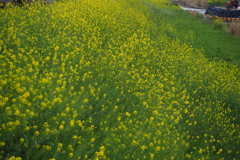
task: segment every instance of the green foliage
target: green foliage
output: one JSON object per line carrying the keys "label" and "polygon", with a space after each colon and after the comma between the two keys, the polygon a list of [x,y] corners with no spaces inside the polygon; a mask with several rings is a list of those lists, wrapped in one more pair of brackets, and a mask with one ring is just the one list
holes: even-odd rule
{"label": "green foliage", "polygon": [[227,1],[225,0],[208,0],[208,2],[207,3],[212,6],[226,6]]}
{"label": "green foliage", "polygon": [[222,20],[218,19],[213,19],[212,21],[212,25],[213,29],[225,31],[228,31],[228,28],[226,22]]}
{"label": "green foliage", "polygon": [[[183,43],[187,43],[196,48],[203,49],[203,54],[211,60],[226,60],[227,57],[233,57],[231,63],[236,63],[234,64],[240,65],[240,54],[239,56],[240,44],[239,46],[240,41],[239,38],[232,36],[228,32],[224,32],[220,30],[213,30],[212,25],[204,21],[197,19],[193,17],[187,12],[181,9],[176,7],[174,14],[170,15],[165,14],[163,19],[160,14],[164,9],[159,9],[160,5],[156,0],[155,5],[150,6],[150,11],[154,16],[150,17],[153,18],[155,23],[159,25],[163,25],[163,21],[168,24],[169,28],[174,28],[175,32],[171,31],[172,38],[177,38]],[[168,11],[169,10],[173,11],[174,7],[169,5]]]}

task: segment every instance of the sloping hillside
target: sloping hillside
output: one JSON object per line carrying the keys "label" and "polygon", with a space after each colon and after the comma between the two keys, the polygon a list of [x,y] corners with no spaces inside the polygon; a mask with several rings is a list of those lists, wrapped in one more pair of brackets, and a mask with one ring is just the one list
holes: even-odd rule
{"label": "sloping hillside", "polygon": [[[71,159],[207,159],[240,159],[239,112],[240,96],[239,67],[229,62],[211,58],[207,52],[210,47],[202,48],[206,44],[214,44],[208,39],[199,44],[198,34],[203,33],[195,28],[199,27],[206,31],[206,37],[216,33],[222,36],[229,36],[229,41],[236,41],[234,37],[222,32],[214,30],[207,24],[192,17],[178,7],[170,5],[169,1],[161,0],[157,1],[121,0],[83,0],[79,1],[68,0],[55,2],[50,5],[43,5],[39,3],[30,6],[16,7],[7,6],[5,10],[0,10],[0,64],[1,68],[0,77],[0,159],[40,159],[62,160]],[[218,40],[219,45],[220,50],[223,44]],[[227,51],[225,55],[232,54]]]}

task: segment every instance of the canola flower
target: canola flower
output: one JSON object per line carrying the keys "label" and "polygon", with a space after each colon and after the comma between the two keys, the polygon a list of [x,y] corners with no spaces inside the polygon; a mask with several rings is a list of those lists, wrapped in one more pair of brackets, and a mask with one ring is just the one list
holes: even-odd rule
{"label": "canola flower", "polygon": [[[84,0],[78,1],[66,0],[47,5],[38,3],[21,7],[8,7],[0,12],[1,17],[0,24],[0,59],[1,63],[0,86],[0,159],[127,159],[239,159],[239,104],[240,100],[239,67],[222,62],[210,61],[203,56],[203,52],[168,36],[165,32],[178,32],[164,21],[164,15],[168,9],[180,13],[180,8],[169,6],[169,2],[164,0],[159,1],[151,0],[147,1],[129,0]],[[162,25],[157,25],[151,18],[149,10],[150,3],[159,8]]]}

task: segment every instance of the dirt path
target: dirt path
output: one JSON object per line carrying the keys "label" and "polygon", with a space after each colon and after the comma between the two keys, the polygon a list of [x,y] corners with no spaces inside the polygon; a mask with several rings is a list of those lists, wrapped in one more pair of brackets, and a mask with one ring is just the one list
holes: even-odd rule
{"label": "dirt path", "polygon": [[198,9],[194,8],[184,7],[179,5],[183,10],[192,11],[196,11],[201,14],[204,14],[206,11],[206,9]]}

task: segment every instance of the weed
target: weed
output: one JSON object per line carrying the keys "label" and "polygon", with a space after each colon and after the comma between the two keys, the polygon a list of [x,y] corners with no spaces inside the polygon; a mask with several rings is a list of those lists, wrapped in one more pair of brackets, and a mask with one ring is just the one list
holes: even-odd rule
{"label": "weed", "polygon": [[213,29],[225,31],[229,30],[228,29],[227,25],[223,20],[217,19],[213,19],[212,21],[212,25]]}
{"label": "weed", "polygon": [[240,23],[238,22],[233,22],[229,24],[229,32],[234,35],[236,36],[240,36]]}

